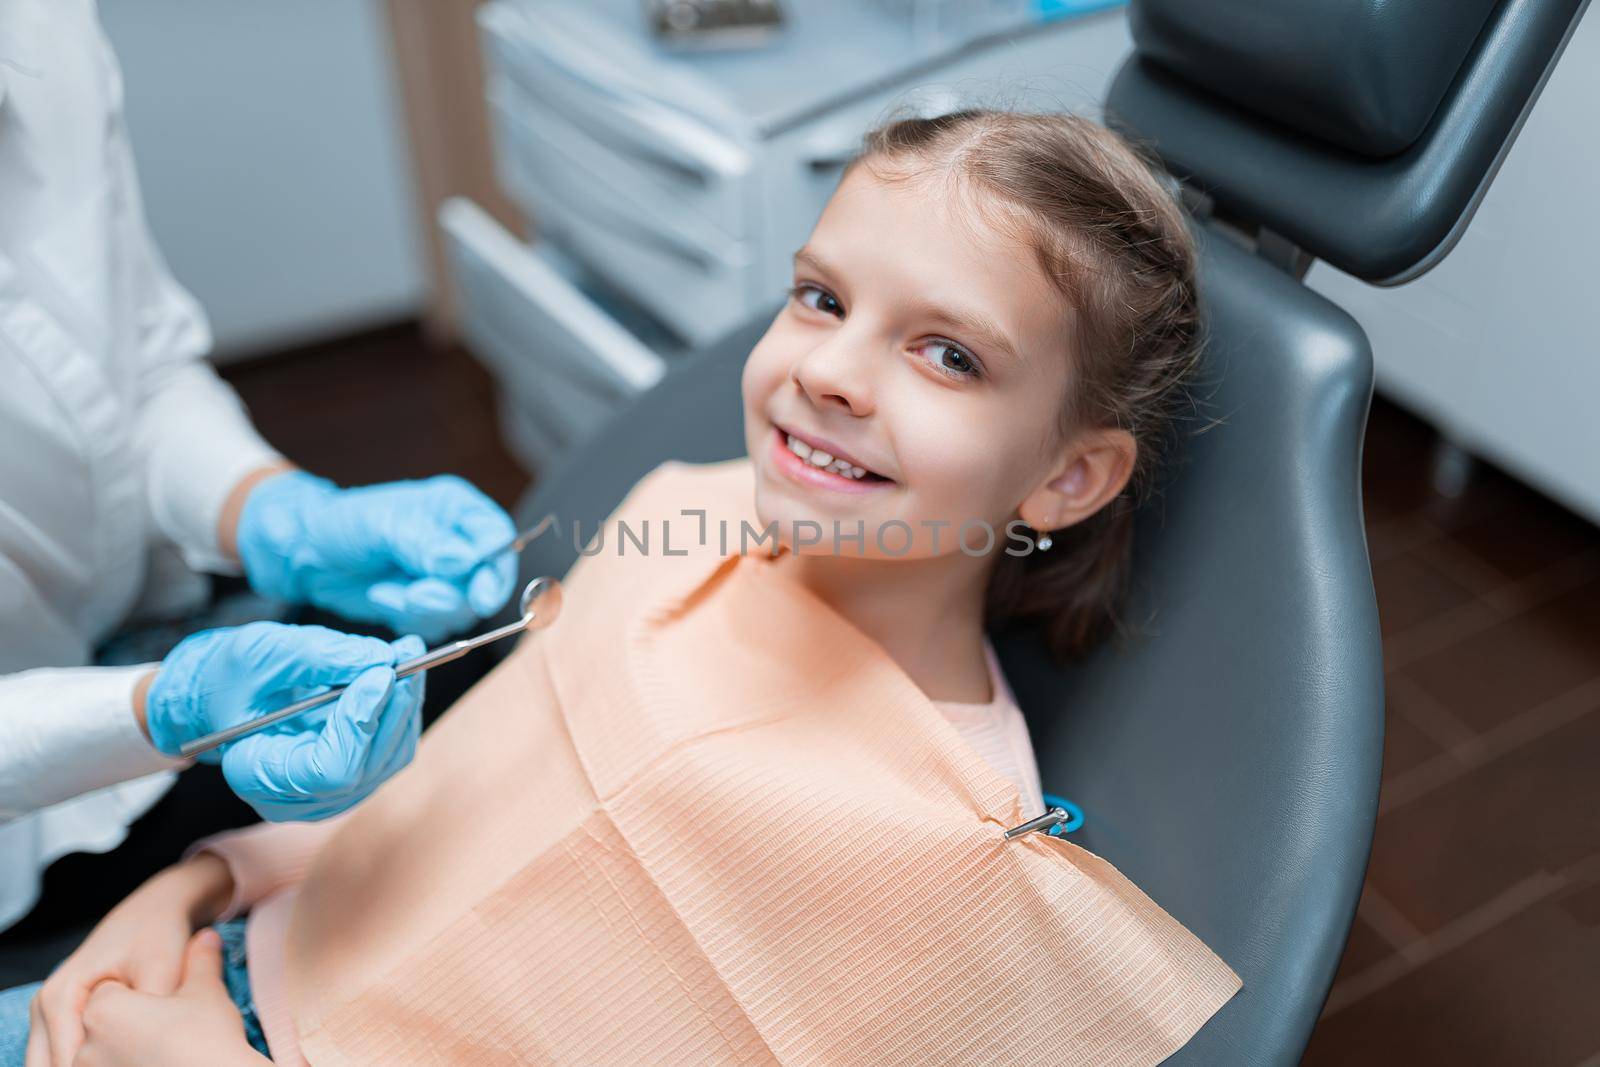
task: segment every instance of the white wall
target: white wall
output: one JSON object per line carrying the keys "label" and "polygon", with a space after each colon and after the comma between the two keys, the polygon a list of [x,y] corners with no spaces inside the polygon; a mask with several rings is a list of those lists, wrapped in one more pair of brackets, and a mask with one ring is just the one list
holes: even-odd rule
{"label": "white wall", "polygon": [[222,359],[337,332],[417,310],[422,302],[425,273],[414,213],[403,121],[380,0],[100,0],[101,17],[123,66],[128,121],[152,228],[177,278],[195,293],[210,315]]}

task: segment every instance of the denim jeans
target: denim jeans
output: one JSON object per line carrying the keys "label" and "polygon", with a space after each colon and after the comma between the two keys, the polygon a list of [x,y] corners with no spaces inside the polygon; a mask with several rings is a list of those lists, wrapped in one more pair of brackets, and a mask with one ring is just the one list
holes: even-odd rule
{"label": "denim jeans", "polygon": [[[237,919],[215,925],[223,946],[223,979],[231,998],[240,1011],[245,1035],[251,1046],[264,1055],[269,1053],[256,1013],[249,985],[245,945],[245,919]],[[0,1067],[24,1067],[30,1023],[30,1006],[41,984],[35,983],[0,992]]]}

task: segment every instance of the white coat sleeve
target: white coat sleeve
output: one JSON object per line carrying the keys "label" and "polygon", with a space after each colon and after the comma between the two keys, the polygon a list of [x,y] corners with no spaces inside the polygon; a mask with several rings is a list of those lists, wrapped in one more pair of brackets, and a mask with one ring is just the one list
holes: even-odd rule
{"label": "white coat sleeve", "polygon": [[0,824],[90,791],[166,769],[186,766],[188,762],[165,756],[149,744],[132,713],[132,692],[139,677],[157,667],[157,663],[130,667],[41,668],[0,676]]}
{"label": "white coat sleeve", "polygon": [[[116,223],[127,245],[137,322],[141,383],[135,441],[145,461],[149,513],[158,530],[178,547],[193,569],[239,574],[239,566],[219,553],[216,524],[232,488],[249,472],[283,458],[256,433],[241,401],[204,358],[213,344],[209,326],[197,301],[173,279],[147,227],[139,184],[119,105],[111,115],[108,150],[109,175],[122,216]],[[115,56],[103,41],[103,53],[120,85]],[[239,254],[250,254],[243,243]]]}

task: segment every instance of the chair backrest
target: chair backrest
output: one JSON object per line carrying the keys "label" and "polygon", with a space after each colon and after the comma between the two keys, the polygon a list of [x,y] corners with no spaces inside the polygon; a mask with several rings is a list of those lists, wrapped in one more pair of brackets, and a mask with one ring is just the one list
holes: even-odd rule
{"label": "chair backrest", "polygon": [[1582,14],[1587,0],[1480,0],[1403,4],[1381,0],[1131,0],[1135,53],[1116,76],[1106,105],[1108,122],[1157,153],[1213,228],[1204,271],[1221,426],[1189,442],[1188,463],[1157,512],[1142,516],[1138,598],[1153,620],[1152,635],[1061,680],[1041,667],[1016,670],[1019,697],[1048,716],[1037,727],[1043,765],[1066,778],[1092,813],[1085,843],[1110,858],[1218,950],[1244,977],[1244,988],[1171,1063],[1297,1063],[1327,994],[1361,889],[1375,818],[1382,740],[1381,645],[1360,516],[1359,459],[1372,373],[1366,337],[1348,317],[1297,283],[1315,257],[1378,285],[1410,281],[1440,261],[1460,236]]}
{"label": "chair backrest", "polygon": [[1087,812],[1080,843],[1111,861],[1222,956],[1243,978],[1243,990],[1170,1062],[1176,1064],[1292,1064],[1298,1062],[1332,982],[1359,898],[1374,828],[1383,743],[1381,643],[1361,513],[1360,460],[1373,368],[1365,335],[1347,315],[1266,262],[1213,235],[1207,241],[1203,275],[1211,336],[1202,383],[1203,406],[1167,486],[1138,516],[1130,639],[1070,671],[1052,670],[1036,645],[1023,639],[1000,648],[1003,666],[1029,718],[1046,788],[1070,797]]}

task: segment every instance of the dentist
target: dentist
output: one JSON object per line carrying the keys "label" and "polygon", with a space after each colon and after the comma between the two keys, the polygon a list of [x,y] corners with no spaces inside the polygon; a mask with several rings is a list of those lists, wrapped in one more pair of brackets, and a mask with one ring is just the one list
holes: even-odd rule
{"label": "dentist", "polygon": [[[0,930],[18,920],[35,903],[41,869],[65,853],[109,851],[172,784],[178,744],[330,684],[352,685],[330,709],[226,747],[219,756],[228,784],[267,819],[319,819],[346,809],[411,760],[419,727],[421,676],[396,682],[392,664],[500,609],[513,591],[515,560],[479,558],[513,536],[506,513],[467,483],[451,477],[346,490],[293,468],[257,435],[237,397],[203,359],[212,340],[196,301],[171,278],[147,229],[123,119],[120,72],[91,0],[7,0],[0,8]],[[411,635],[393,643],[324,629],[263,623],[196,634],[160,662],[128,668],[91,667],[93,649],[131,618],[173,599],[195,570],[244,575],[263,596],[320,607]]]}

